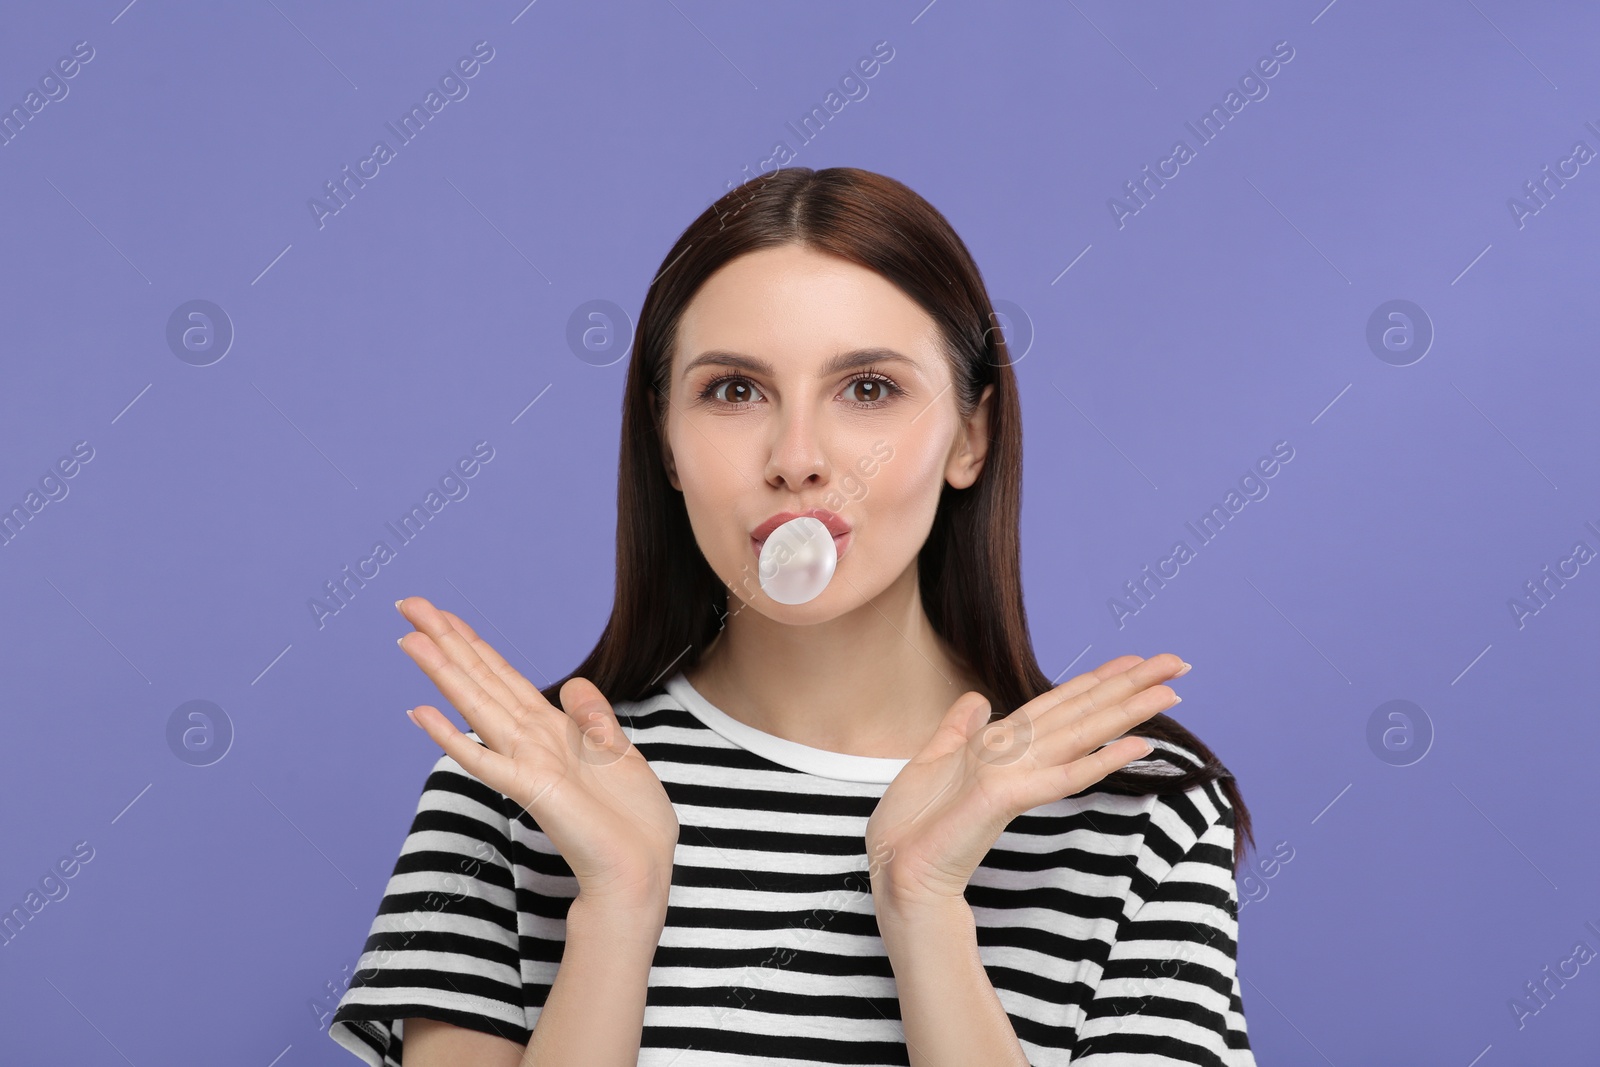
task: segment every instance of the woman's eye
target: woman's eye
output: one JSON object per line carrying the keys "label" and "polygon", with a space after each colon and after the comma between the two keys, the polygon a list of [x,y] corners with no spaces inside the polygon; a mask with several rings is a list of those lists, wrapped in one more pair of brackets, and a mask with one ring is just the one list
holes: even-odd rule
{"label": "woman's eye", "polygon": [[[733,404],[743,404],[751,401],[756,394],[752,384],[746,379],[735,377],[727,377],[711,382],[702,395]],[[725,395],[717,395],[725,389]]]}
{"label": "woman's eye", "polygon": [[862,377],[854,380],[847,384],[845,391],[847,397],[852,390],[859,390],[854,399],[863,406],[878,407],[900,393],[900,388],[886,378],[870,377]]}

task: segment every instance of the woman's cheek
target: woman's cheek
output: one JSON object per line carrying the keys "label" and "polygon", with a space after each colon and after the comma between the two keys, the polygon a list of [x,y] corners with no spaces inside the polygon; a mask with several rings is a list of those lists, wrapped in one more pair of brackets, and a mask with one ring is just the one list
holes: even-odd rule
{"label": "woman's cheek", "polygon": [[[898,555],[913,557],[921,550],[932,527],[944,484],[944,456],[931,457],[917,456],[918,466],[913,468],[909,462],[893,471],[893,475],[876,481],[867,502],[879,527],[891,532]],[[896,462],[901,459],[902,453],[896,452]]]}
{"label": "woman's cheek", "polygon": [[893,461],[883,464],[869,492],[891,501],[899,512],[909,518],[926,512],[931,517],[944,485],[945,451],[919,442],[919,447],[897,446]]}
{"label": "woman's cheek", "polygon": [[738,580],[744,551],[749,548],[748,535],[732,517],[737,512],[731,500],[709,497],[689,487],[704,488],[701,472],[680,462],[678,468],[681,482],[684,486],[684,501],[694,538],[712,569],[727,586]]}

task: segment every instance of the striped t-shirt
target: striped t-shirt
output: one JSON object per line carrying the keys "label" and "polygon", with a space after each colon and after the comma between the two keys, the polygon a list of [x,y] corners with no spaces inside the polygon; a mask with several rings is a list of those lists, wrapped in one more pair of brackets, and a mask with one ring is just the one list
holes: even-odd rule
{"label": "striped t-shirt", "polygon": [[[666,919],[649,974],[639,1067],[909,1063],[893,971],[876,927],[864,833],[875,804],[906,760],[844,754],[802,745],[743,724],[709,703],[680,672],[639,701],[614,703],[618,717],[665,787],[680,824]],[[1033,1067],[1177,1063],[1253,1067],[1236,968],[1237,892],[1231,868],[1235,814],[1221,790],[1209,783],[1178,794],[1127,796],[1091,790],[1035,808],[1012,820],[970,880],[965,896],[974,914],[981,962]],[[427,1017],[527,1044],[555,977],[562,953],[566,911],[578,888],[570,868],[527,812],[442,754],[430,773],[350,984],[330,1021],[330,1036],[373,1067],[400,1067],[404,1018]],[[1146,762],[1177,767],[1198,763],[1192,753],[1161,742]]]}

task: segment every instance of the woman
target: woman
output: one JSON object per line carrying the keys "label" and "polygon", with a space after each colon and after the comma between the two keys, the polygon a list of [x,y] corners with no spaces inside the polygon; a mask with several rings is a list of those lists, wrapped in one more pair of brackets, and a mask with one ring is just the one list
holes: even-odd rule
{"label": "woman", "polygon": [[[1054,688],[1033,657],[1022,603],[1019,554],[1021,434],[1015,378],[978,269],[945,218],[905,185],[859,168],[795,169],[766,174],[721,197],[677,240],[646,295],[624,391],[615,602],[609,623],[589,657],[559,683],[537,690],[460,619],[417,596],[396,603],[412,626],[402,646],[473,728],[464,734],[431,705],[408,713],[443,748],[330,1034],[371,1065],[763,1063],[1109,1065],[1128,1052],[1186,1063],[1253,1065],[1236,971],[1236,871],[1250,819],[1231,775],[1193,734],[1163,713],[1179,699],[1166,683],[1189,669],[1177,655],[1122,656]],[[761,587],[758,550],[775,525],[799,513],[821,517],[834,535],[838,569],[819,595],[801,604],[778,603]]]}

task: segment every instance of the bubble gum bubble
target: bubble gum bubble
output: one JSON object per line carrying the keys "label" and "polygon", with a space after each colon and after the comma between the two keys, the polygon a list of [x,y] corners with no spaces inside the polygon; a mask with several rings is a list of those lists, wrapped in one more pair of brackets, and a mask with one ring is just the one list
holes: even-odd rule
{"label": "bubble gum bubble", "polygon": [[838,562],[837,547],[825,524],[812,516],[801,516],[779,526],[763,544],[759,564],[759,577],[763,589],[772,600],[793,605],[807,602],[821,594],[831,580]]}

